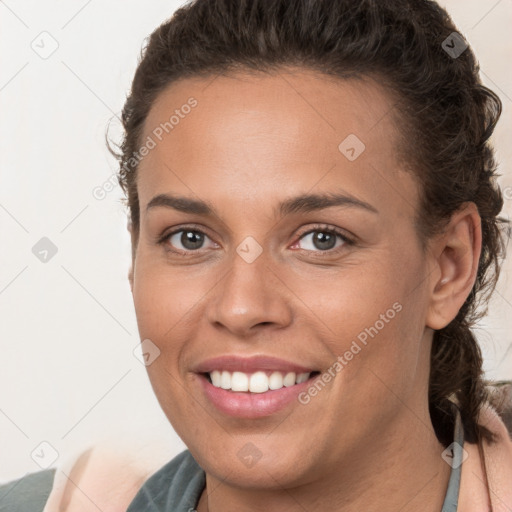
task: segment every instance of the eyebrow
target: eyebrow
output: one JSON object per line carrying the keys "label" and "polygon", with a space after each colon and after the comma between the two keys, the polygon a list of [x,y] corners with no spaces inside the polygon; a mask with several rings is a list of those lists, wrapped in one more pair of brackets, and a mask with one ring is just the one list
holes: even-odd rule
{"label": "eyebrow", "polygon": [[[294,213],[305,213],[324,209],[337,206],[342,207],[353,207],[362,209],[375,214],[379,213],[377,209],[370,204],[345,193],[329,193],[325,194],[304,194],[284,200],[280,203],[277,210],[281,217]],[[209,216],[216,215],[215,210],[210,204],[204,201],[181,196],[166,194],[159,194],[151,199],[146,207],[146,213],[150,210],[159,207],[171,208],[181,212]]]}

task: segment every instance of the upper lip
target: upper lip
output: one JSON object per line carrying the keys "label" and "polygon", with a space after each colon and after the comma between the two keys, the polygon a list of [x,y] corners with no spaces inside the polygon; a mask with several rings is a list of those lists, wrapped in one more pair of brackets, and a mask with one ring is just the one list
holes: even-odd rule
{"label": "upper lip", "polygon": [[196,365],[193,370],[198,373],[209,373],[215,370],[235,371],[239,371],[247,373],[251,373],[261,370],[270,370],[286,372],[305,373],[316,371],[313,368],[300,365],[290,361],[271,356],[259,355],[249,357],[245,357],[233,355],[224,355],[205,360]]}

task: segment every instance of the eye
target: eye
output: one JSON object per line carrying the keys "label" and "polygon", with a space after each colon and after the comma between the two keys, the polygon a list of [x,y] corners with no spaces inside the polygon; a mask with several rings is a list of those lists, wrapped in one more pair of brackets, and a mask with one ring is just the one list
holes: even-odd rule
{"label": "eye", "polygon": [[[308,251],[320,253],[335,253],[346,245],[352,245],[355,243],[338,229],[328,226],[316,226],[300,236],[299,241],[294,244],[291,248],[297,248]],[[200,249],[215,248],[220,246],[211,240],[203,231],[194,227],[182,227],[162,236],[158,241],[159,244],[164,246],[167,251],[185,255],[195,252],[199,252]],[[206,241],[210,241],[210,246],[205,246]]]}
{"label": "eye", "polygon": [[332,227],[321,226],[317,226],[301,235],[299,240],[300,241],[293,245],[296,246],[299,242],[301,245],[300,249],[317,252],[325,252],[330,251],[337,252],[338,249],[345,245],[353,245],[352,241],[340,231]]}
{"label": "eye", "polygon": [[164,245],[168,251],[180,253],[195,252],[204,248],[205,241],[209,240],[214,248],[218,246],[202,231],[191,227],[186,228],[186,227],[171,232],[163,236],[158,243]]}

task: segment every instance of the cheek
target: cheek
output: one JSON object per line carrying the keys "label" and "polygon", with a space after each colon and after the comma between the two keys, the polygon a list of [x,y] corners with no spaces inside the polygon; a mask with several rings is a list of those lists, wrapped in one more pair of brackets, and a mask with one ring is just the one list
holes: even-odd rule
{"label": "cheek", "polygon": [[[422,258],[411,249],[408,257],[390,252],[373,257],[371,264],[361,265],[359,271],[354,267],[317,284],[313,289],[309,287],[309,304],[318,319],[318,329],[326,334],[324,340],[334,357],[343,356],[343,380],[345,384],[349,381],[359,382],[367,378],[367,374],[381,376],[386,381],[400,385],[414,378],[424,330],[424,317],[426,306],[426,295],[420,277],[424,272]],[[306,293],[306,283],[302,282],[300,293]]]}
{"label": "cheek", "polygon": [[[196,307],[200,307],[200,300],[204,295],[204,291],[199,289],[194,280],[183,280],[183,273],[175,270],[171,273],[164,265],[149,264],[140,257],[139,265],[135,267],[134,276],[133,298],[139,332],[141,340],[148,339],[158,347],[159,355],[146,369],[156,397],[177,433],[186,438],[187,432],[182,430],[191,428],[195,421],[183,421],[189,418],[194,418],[196,405],[185,392],[183,380],[187,378],[186,374],[181,375],[180,361],[182,353],[186,348],[185,340],[189,339],[197,322],[192,321]],[[174,420],[180,418],[179,422]]]}
{"label": "cheek", "polygon": [[203,275],[194,277],[190,270],[172,269],[161,262],[150,263],[141,257],[134,271],[133,300],[139,327],[140,335],[151,339],[153,337],[157,340],[180,339],[175,333],[190,323],[191,319],[206,298],[207,291],[214,285],[208,285],[208,277]]}

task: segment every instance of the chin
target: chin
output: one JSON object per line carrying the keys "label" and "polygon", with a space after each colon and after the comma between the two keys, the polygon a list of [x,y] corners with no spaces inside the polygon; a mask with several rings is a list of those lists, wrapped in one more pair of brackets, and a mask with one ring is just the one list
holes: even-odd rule
{"label": "chin", "polygon": [[[206,451],[198,451],[191,447],[190,451],[200,466],[210,475],[219,480],[226,481],[238,487],[257,489],[280,489],[284,487],[292,487],[308,481],[307,475],[313,472],[310,463],[306,464],[303,448],[291,449],[289,444],[280,443],[280,450],[258,441],[259,449],[248,435],[246,439],[238,439],[229,448],[225,444],[213,448],[209,446]],[[309,450],[308,460],[311,461]]]}

